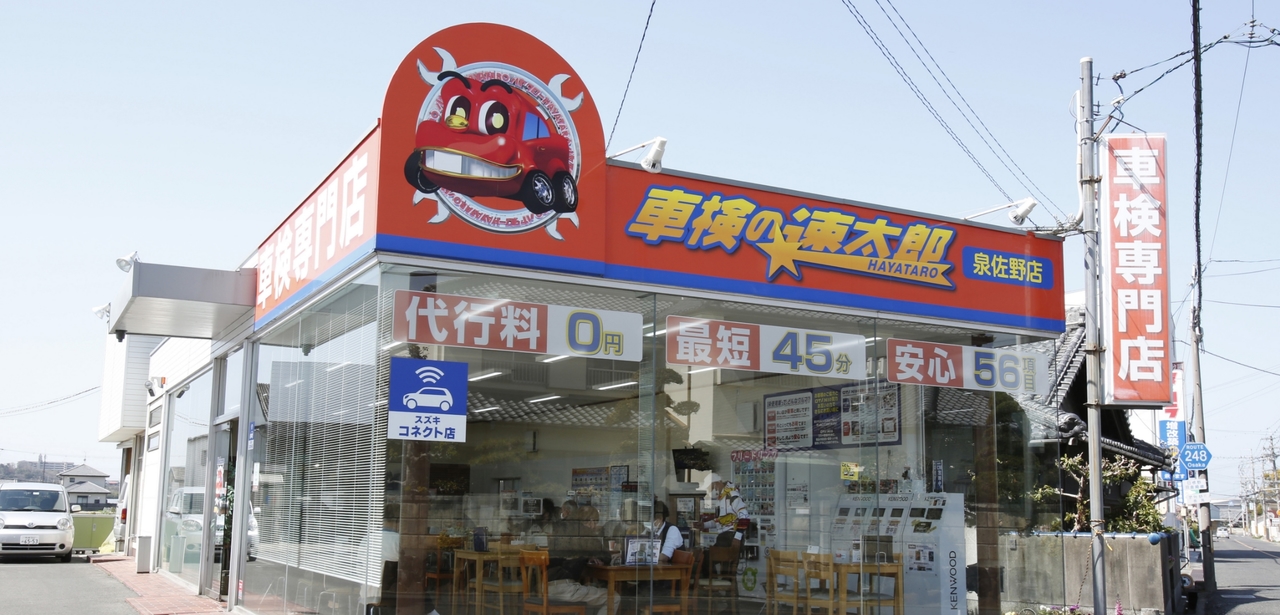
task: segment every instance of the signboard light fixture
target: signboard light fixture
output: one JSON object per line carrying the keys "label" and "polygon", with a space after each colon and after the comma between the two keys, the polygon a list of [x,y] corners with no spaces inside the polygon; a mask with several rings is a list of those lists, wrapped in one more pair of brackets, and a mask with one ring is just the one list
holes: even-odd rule
{"label": "signboard light fixture", "polygon": [[1028,197],[1002,205],[962,218],[962,220],[970,220],[1008,208],[1012,208],[1008,215],[1010,221],[1017,226],[1022,226],[1034,208],[1039,204],[1033,197]]}
{"label": "signboard light fixture", "polygon": [[665,150],[667,139],[660,136],[608,156],[608,158],[615,158],[624,154],[638,150],[645,147],[649,148],[640,162],[641,167],[650,173],[656,174],[662,172],[662,160]]}

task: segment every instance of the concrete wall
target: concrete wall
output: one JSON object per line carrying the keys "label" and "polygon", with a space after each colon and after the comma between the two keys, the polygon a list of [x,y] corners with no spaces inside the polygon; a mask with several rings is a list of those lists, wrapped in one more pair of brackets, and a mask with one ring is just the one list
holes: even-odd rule
{"label": "concrete wall", "polygon": [[[1092,609],[1091,538],[1086,534],[1002,536],[1000,542],[1005,578],[1002,611],[1008,611],[1045,606],[1079,605],[1086,609]],[[1106,591],[1111,610],[1118,598],[1126,613],[1136,613],[1144,609],[1154,609],[1158,612],[1166,612],[1165,584],[1167,572],[1178,563],[1176,556],[1169,560],[1171,545],[1167,539],[1156,545],[1150,544],[1145,535],[1108,535],[1106,558]]]}

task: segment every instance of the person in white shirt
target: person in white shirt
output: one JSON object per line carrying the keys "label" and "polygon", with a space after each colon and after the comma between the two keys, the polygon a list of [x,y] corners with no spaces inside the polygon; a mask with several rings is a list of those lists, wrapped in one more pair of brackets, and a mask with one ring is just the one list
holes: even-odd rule
{"label": "person in white shirt", "polygon": [[704,477],[701,487],[706,492],[708,497],[714,499],[716,507],[716,518],[704,524],[707,530],[717,534],[716,546],[740,546],[749,525],[749,514],[745,503],[733,483],[725,480],[716,473],[711,473]]}
{"label": "person in white shirt", "polygon": [[654,503],[653,520],[650,526],[650,536],[654,538],[662,538],[662,544],[659,557],[659,563],[664,564],[669,563],[674,552],[684,546],[684,540],[679,528],[669,523],[668,518],[668,510],[665,504],[659,501]]}

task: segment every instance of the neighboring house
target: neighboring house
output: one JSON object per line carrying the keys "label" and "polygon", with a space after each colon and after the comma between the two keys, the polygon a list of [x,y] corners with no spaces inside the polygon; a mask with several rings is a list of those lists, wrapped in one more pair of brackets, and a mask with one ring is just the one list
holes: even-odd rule
{"label": "neighboring house", "polygon": [[106,506],[110,493],[108,489],[95,483],[89,482],[78,482],[66,488],[69,504],[80,504],[83,508],[90,509],[85,504],[96,504]]}
{"label": "neighboring house", "polygon": [[58,473],[58,482],[67,489],[69,495],[72,491],[72,487],[78,484],[87,483],[95,485],[100,488],[102,493],[109,493],[107,486],[107,482],[108,474],[86,465],[79,465]]}

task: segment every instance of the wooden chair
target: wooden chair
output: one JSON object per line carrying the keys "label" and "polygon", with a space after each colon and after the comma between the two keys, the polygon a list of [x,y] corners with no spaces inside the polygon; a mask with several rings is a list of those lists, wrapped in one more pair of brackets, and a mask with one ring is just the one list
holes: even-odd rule
{"label": "wooden chair", "polygon": [[588,604],[581,603],[557,601],[549,599],[547,570],[549,565],[549,553],[545,551],[520,551],[519,558],[522,580],[522,588],[524,597],[522,611],[523,615],[550,615],[564,613],[576,615],[586,615]]}
{"label": "wooden chair", "polygon": [[[519,578],[521,550],[517,547],[501,543],[497,545],[491,545],[498,554],[498,559],[491,569],[493,573],[492,577],[483,570],[480,580],[481,603],[480,608],[481,615],[495,608],[499,615],[505,615],[506,599],[507,595],[517,596],[523,591],[523,584]],[[490,595],[496,596],[496,602],[489,602]],[[515,604],[519,599],[513,598],[510,604]]]}
{"label": "wooden chair", "polygon": [[[855,607],[860,613],[870,608],[889,607],[894,615],[901,615],[904,611],[904,564],[900,554],[875,562],[865,562],[861,564],[852,564],[836,567],[856,570],[859,579],[858,586],[848,586],[842,596],[844,603],[840,608],[841,614]],[[881,589],[885,579],[892,579],[893,591],[886,593]]]}
{"label": "wooden chair", "polygon": [[454,577],[453,568],[449,559],[449,551],[442,547],[439,535],[428,535],[425,541],[425,563],[424,588],[428,585],[436,589],[436,593],[439,594],[439,588],[442,581],[452,583]]}
{"label": "wooden chair", "polygon": [[842,607],[845,603],[845,597],[840,589],[842,584],[834,564],[833,555],[829,554],[804,554],[805,589],[805,608],[806,614],[814,608],[825,609],[828,615],[835,615],[842,612]]}
{"label": "wooden chair", "polygon": [[699,595],[706,593],[709,611],[716,593],[722,593],[730,603],[730,609],[733,615],[738,615],[738,584],[737,573],[739,562],[739,549],[734,547],[713,547],[708,548],[707,557],[707,576],[699,580],[697,590]]}
{"label": "wooden chair", "polygon": [[798,553],[794,551],[783,551],[771,550],[766,559],[766,578],[765,582],[767,615],[777,615],[780,604],[790,604],[793,608],[793,615],[798,615],[802,610],[806,611],[806,593],[802,588],[802,566]]}
{"label": "wooden chair", "polygon": [[690,565],[691,568],[685,571],[681,590],[678,591],[673,584],[671,596],[653,596],[650,604],[643,606],[642,613],[685,613],[690,587],[690,580],[693,573],[692,566],[697,566],[696,558],[693,552],[676,550],[671,557],[672,564]]}

